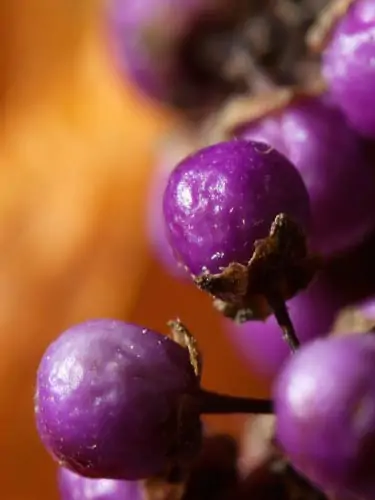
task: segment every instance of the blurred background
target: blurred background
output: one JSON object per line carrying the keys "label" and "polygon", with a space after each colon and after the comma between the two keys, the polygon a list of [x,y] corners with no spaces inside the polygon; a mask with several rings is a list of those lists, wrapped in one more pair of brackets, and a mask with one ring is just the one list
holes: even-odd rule
{"label": "blurred background", "polygon": [[[33,391],[38,363],[46,346],[61,331],[72,324],[93,317],[114,317],[136,322],[166,332],[166,320],[180,316],[198,338],[205,357],[204,383],[208,388],[244,395],[265,395],[267,385],[248,370],[225,340],[218,316],[211,308],[209,300],[191,285],[174,279],[164,272],[154,259],[147,240],[145,218],[147,194],[153,171],[155,146],[166,131],[175,126],[176,118],[148,103],[118,78],[108,55],[101,13],[103,6],[99,0],[0,0],[0,114],[0,353],[0,460],[1,498],[9,500],[57,499],[53,463],[40,444],[34,427],[33,412]],[[226,417],[211,420],[213,428],[239,433],[242,418]]]}

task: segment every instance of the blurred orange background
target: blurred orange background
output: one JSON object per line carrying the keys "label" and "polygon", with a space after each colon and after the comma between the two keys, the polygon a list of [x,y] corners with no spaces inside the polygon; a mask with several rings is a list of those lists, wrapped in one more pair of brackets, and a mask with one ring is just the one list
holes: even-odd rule
{"label": "blurred orange background", "polygon": [[[235,356],[220,330],[220,321],[206,297],[191,286],[179,283],[168,277],[151,257],[144,228],[144,204],[153,163],[153,148],[160,135],[173,126],[174,117],[146,102],[115,75],[108,53],[102,13],[105,5],[97,0],[0,0],[0,98],[1,102],[0,149],[0,348],[0,458],[1,498],[9,500],[57,499],[54,465],[38,441],[33,422],[33,389],[37,365],[46,346],[61,330],[74,323],[91,317],[112,316],[138,322],[166,332],[165,323],[169,318],[180,316],[199,339],[205,358],[204,381],[207,387],[236,394],[264,395],[266,388]],[[228,430],[238,435],[243,419],[236,416],[212,419],[212,428]]]}

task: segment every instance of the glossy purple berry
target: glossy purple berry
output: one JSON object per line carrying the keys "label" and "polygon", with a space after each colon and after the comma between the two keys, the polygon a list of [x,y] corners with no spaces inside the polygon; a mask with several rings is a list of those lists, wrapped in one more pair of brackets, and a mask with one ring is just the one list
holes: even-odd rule
{"label": "glossy purple berry", "polygon": [[[237,349],[239,354],[248,362],[250,366],[258,372],[269,377],[275,377],[284,363],[290,356],[290,350],[280,334],[280,328],[273,314],[264,321],[252,321],[239,326],[227,320],[226,325],[228,337]],[[336,290],[323,278],[319,277],[317,281],[313,282],[308,288],[286,303],[299,340],[302,344],[318,337],[327,335],[333,325],[337,314],[342,304],[341,299]]]}
{"label": "glossy purple berry", "polygon": [[58,483],[61,500],[141,500],[140,487],[138,482],[128,481],[122,481],[110,479],[98,479],[86,478],[75,473],[67,469],[60,467],[58,473]]}
{"label": "glossy purple berry", "polygon": [[370,138],[375,138],[375,100],[374,96],[375,80],[374,64],[375,52],[375,6],[373,0],[359,0],[354,3],[346,14],[337,25],[330,42],[323,55],[323,72],[335,100],[358,132]]}
{"label": "glossy purple berry", "polygon": [[312,215],[311,244],[314,249],[325,255],[341,252],[360,243],[371,231],[375,226],[374,209],[375,187],[375,171],[365,155],[364,144],[357,134],[349,127],[341,112],[333,107],[325,97],[305,99],[297,102],[280,113],[243,127],[238,131],[238,135],[249,140],[260,140],[270,144],[288,157],[298,170],[302,177],[309,193]]}
{"label": "glossy purple berry", "polygon": [[304,230],[308,227],[310,214],[309,198],[302,180],[295,168],[285,157],[266,144],[241,140],[234,140],[207,147],[187,157],[172,171],[164,196],[164,214],[170,243],[179,259],[193,275],[199,275],[206,270],[214,274],[235,261],[245,265],[252,257],[255,241],[268,236],[271,225],[278,214],[285,213]]}
{"label": "glossy purple berry", "polygon": [[225,82],[217,69],[205,63],[211,59],[204,57],[206,41],[226,30],[231,23],[231,19],[240,9],[240,4],[247,4],[241,0],[229,1],[222,0],[110,0],[109,28],[111,32],[115,49],[115,53],[120,65],[131,79],[144,94],[156,100],[186,109],[207,105],[227,95],[231,87]]}
{"label": "glossy purple berry", "polygon": [[44,445],[60,465],[87,477],[132,480],[148,477],[158,473],[179,458],[178,453],[183,453],[182,428],[177,416],[180,412],[185,396],[195,394],[198,389],[198,382],[190,362],[188,351],[167,337],[142,327],[115,320],[91,320],[68,329],[49,346],[43,357],[38,370],[35,400],[35,409],[38,432]]}
{"label": "glossy purple berry", "polygon": [[374,498],[375,487],[375,335],[359,334],[341,337],[333,337],[323,340],[317,340],[304,346],[291,358],[280,374],[274,388],[277,440],[295,468],[326,491],[340,495],[352,494],[365,499]]}

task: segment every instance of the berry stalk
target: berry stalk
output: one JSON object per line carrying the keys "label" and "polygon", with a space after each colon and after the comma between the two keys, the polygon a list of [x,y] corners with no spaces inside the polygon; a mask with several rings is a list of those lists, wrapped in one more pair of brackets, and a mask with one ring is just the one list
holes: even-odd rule
{"label": "berry stalk", "polygon": [[267,301],[274,314],[275,318],[283,333],[283,339],[288,345],[293,354],[299,347],[300,343],[295,330],[294,326],[289,314],[288,309],[285,302],[282,297],[275,293],[273,294],[267,294]]}
{"label": "berry stalk", "polygon": [[222,394],[202,389],[200,391],[200,412],[203,414],[233,414],[237,413],[239,414],[243,413],[252,414],[273,414],[273,401],[266,399],[259,399],[244,397],[240,397]]}

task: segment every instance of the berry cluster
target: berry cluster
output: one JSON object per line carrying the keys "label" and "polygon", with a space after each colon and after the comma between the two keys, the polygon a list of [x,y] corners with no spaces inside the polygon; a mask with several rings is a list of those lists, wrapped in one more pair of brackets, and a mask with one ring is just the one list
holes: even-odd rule
{"label": "berry cluster", "polygon": [[[116,59],[143,93],[154,99],[173,106],[181,113],[181,130],[172,134],[161,153],[148,211],[149,236],[162,262],[177,279],[187,280],[210,296],[230,338],[248,362],[272,381],[272,400],[236,397],[205,390],[201,383],[203,361],[196,340],[180,320],[170,321],[170,336],[124,321],[104,319],[88,321],[68,329],[47,348],[38,369],[35,402],[36,426],[43,444],[59,465],[58,480],[62,500],[178,500],[313,499],[372,500],[375,496],[375,153],[375,0],[337,0],[331,4],[310,0],[110,0],[108,17]],[[228,435],[213,435],[201,422],[201,415],[239,413],[257,415],[245,433],[242,452]]]}

